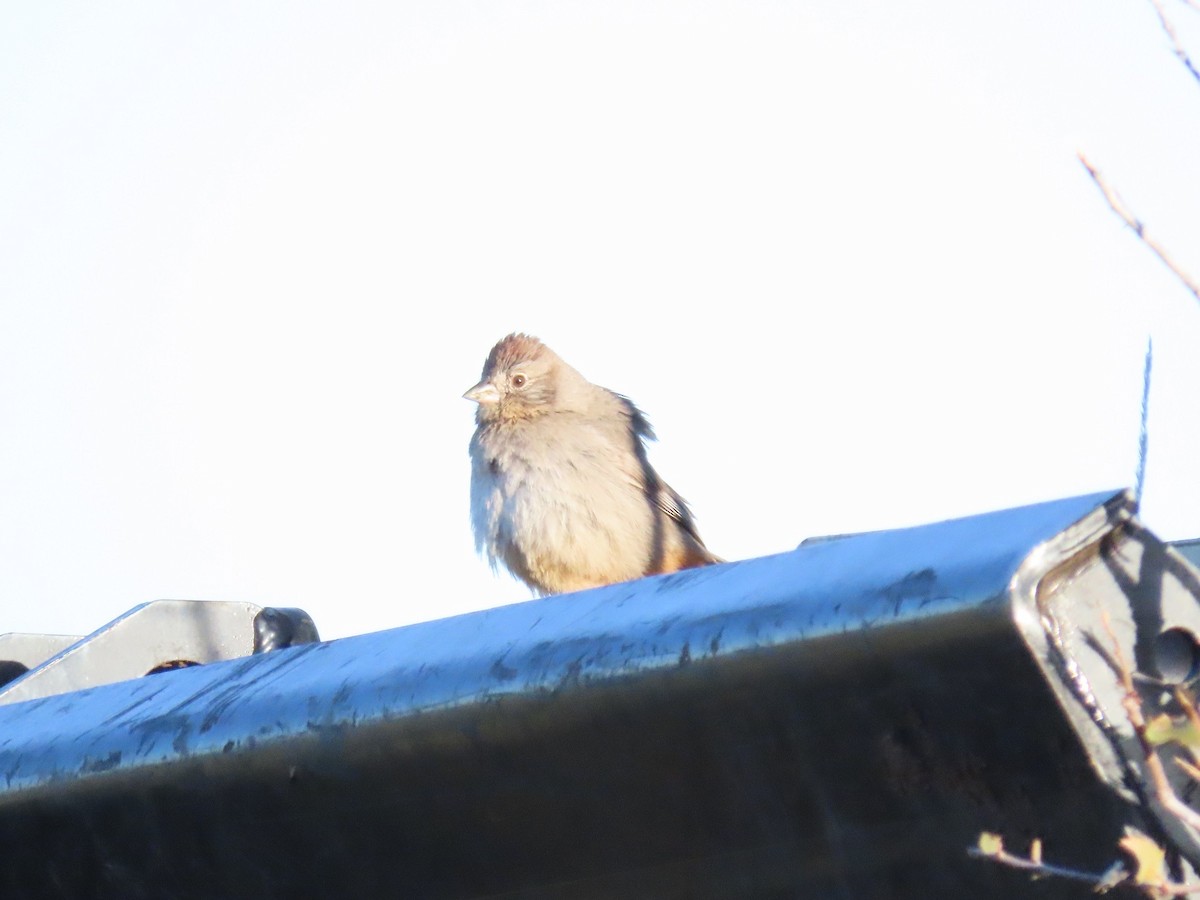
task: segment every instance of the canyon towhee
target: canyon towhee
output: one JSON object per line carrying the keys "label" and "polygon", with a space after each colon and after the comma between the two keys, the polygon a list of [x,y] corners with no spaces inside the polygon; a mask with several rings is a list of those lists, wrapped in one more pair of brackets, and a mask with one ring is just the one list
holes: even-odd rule
{"label": "canyon towhee", "polygon": [[541,595],[571,591],[722,561],[705,549],[686,502],[660,478],[647,459],[644,442],[655,437],[645,417],[629,399],[591,383],[536,338],[513,333],[495,344],[486,360],[480,382],[463,395],[477,403],[477,428],[470,443],[472,522],[478,551],[485,551],[494,569],[501,563]]}

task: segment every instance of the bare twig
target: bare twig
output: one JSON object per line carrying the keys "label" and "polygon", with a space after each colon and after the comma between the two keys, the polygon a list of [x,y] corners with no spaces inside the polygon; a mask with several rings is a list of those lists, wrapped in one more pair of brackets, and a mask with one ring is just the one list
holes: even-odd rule
{"label": "bare twig", "polygon": [[1183,759],[1177,757],[1174,761],[1185,773],[1195,780],[1200,780],[1200,769]]}
{"label": "bare twig", "polygon": [[1034,875],[1056,877],[1098,885],[1105,881],[1106,873],[1095,873],[1048,864],[1041,861],[1016,855],[1004,850],[993,853],[984,852],[977,847],[970,847],[967,854],[977,858],[989,859],[1006,866],[1029,872]]}
{"label": "bare twig", "polygon": [[1131,880],[1130,872],[1118,863],[1103,873],[1095,873],[1046,863],[1039,859],[1017,855],[1002,849],[994,852],[987,852],[977,847],[972,847],[967,850],[969,856],[991,860],[1004,866],[1028,872],[1033,877],[1052,877],[1082,882],[1092,885],[1100,892],[1121,885],[1131,886],[1152,898],[1171,898],[1200,893],[1200,884],[1185,884],[1167,880],[1154,884],[1139,884]]}
{"label": "bare twig", "polygon": [[1106,610],[1102,614],[1103,624],[1113,646],[1113,657],[1118,669],[1117,674],[1124,692],[1122,705],[1138,739],[1155,796],[1163,808],[1192,829],[1200,830],[1200,815],[1176,795],[1167,777],[1162,761],[1146,736],[1146,723],[1141,704],[1141,699],[1134,686],[1132,672],[1124,657],[1123,652],[1116,638]]}
{"label": "bare twig", "polygon": [[1176,699],[1190,723],[1200,731],[1200,711],[1197,710],[1195,700],[1187,689],[1182,685],[1176,685],[1174,691]]}
{"label": "bare twig", "polygon": [[1183,884],[1175,882],[1167,881],[1159,885],[1150,885],[1138,886],[1150,897],[1166,898],[1177,897],[1200,893],[1200,884]]}
{"label": "bare twig", "polygon": [[[1122,884],[1134,888],[1150,898],[1177,898],[1200,894],[1200,883],[1181,883],[1168,879],[1163,866],[1165,850],[1153,840],[1136,829],[1128,827],[1119,845],[1134,861],[1134,869],[1117,862],[1102,874],[1049,864],[1043,861],[1041,840],[1034,840],[1028,857],[1012,853],[1005,849],[1000,835],[986,832],[980,835],[979,845],[968,850],[969,855],[1030,873],[1032,877],[1053,877],[1088,883],[1099,893]],[[1095,635],[1089,636],[1089,642],[1102,653],[1113,670],[1123,691],[1122,706],[1138,740],[1153,795],[1162,809],[1193,829],[1200,830],[1200,815],[1177,796],[1167,777],[1162,760],[1147,734],[1147,726],[1141,698],[1135,687],[1135,675],[1116,636],[1107,611],[1101,611],[1101,621],[1112,650],[1106,650]],[[1200,714],[1184,688],[1176,688],[1176,694],[1191,723],[1200,723]],[[1200,769],[1176,757],[1176,761],[1188,774],[1200,775]]]}
{"label": "bare twig", "polygon": [[1200,73],[1187,51],[1180,41],[1171,22],[1168,18],[1160,0],[1150,0],[1158,16],[1161,26],[1171,42],[1173,52],[1196,81],[1200,84]]}
{"label": "bare twig", "polygon": [[1167,881],[1160,885],[1154,886],[1142,886],[1142,890],[1151,897],[1160,897],[1164,898],[1177,897],[1200,893],[1200,884],[1194,884],[1190,885]]}
{"label": "bare twig", "polygon": [[1200,284],[1175,263],[1158,243],[1146,233],[1145,226],[1126,207],[1120,197],[1108,184],[1103,177],[1081,152],[1077,156],[1102,193],[1111,208],[1142,241],[1180,280],[1199,302],[1200,300]]}
{"label": "bare twig", "polygon": [[[1175,696],[1191,726],[1200,732],[1200,713],[1197,709],[1194,699],[1189,691],[1181,685],[1175,685]],[[1194,780],[1200,781],[1200,769],[1193,763],[1177,757],[1174,761],[1180,768]],[[1185,747],[1194,760],[1197,758],[1197,749],[1190,745]]]}
{"label": "bare twig", "polygon": [[1148,407],[1153,356],[1152,337],[1148,342],[1145,360],[1142,398],[1141,403],[1139,439],[1139,450],[1135,486],[1135,502],[1140,510],[1144,486],[1148,447]]}

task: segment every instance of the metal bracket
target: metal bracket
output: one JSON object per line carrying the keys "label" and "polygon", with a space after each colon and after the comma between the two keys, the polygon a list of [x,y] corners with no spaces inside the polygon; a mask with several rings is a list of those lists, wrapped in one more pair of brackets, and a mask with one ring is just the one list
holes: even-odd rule
{"label": "metal bracket", "polygon": [[0,688],[20,677],[46,660],[80,640],[82,636],[15,632],[0,635]]}
{"label": "metal bracket", "polygon": [[158,600],[140,604],[86,637],[15,634],[0,635],[0,660],[13,660],[14,678],[0,686],[0,705],[14,703],[127,680],[166,670],[236,658],[284,646],[319,640],[311,619],[302,610],[265,608],[250,603],[229,601]]}

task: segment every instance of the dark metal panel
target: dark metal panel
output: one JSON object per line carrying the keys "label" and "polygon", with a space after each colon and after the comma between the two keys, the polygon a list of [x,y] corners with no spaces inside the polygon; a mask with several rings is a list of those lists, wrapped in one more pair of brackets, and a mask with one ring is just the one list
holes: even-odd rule
{"label": "dark metal panel", "polygon": [[934,525],[812,544],[788,554],[707,568],[196,668],[0,708],[0,895],[40,897],[321,897],[341,895],[427,897],[930,897],[1083,896],[967,859],[963,851],[983,827],[1021,836],[1055,834],[1057,859],[1080,865],[1105,863],[1130,809],[1110,775],[1123,774],[1119,722],[1103,732],[1062,679],[1061,657],[1076,650],[1039,632],[1045,612],[1070,626],[1071,578],[1047,586],[1047,576],[1078,564],[1092,573],[1092,601],[1109,603],[1124,640],[1139,642],[1125,598],[1136,593],[1092,561],[1128,533],[1129,503],[1125,495],[1099,494]]}

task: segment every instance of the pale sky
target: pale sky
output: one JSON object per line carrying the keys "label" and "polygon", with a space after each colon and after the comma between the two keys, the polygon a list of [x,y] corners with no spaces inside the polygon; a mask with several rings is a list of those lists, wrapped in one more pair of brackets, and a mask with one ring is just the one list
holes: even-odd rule
{"label": "pale sky", "polygon": [[[514,329],[535,333],[590,379],[632,397],[660,433],[651,459],[691,504],[710,549],[731,559],[785,551],[811,535],[897,527],[1132,484],[1146,337],[1156,348],[1144,521],[1164,539],[1200,536],[1200,306],[1111,213],[1075,158],[1082,149],[1186,268],[1200,273],[1200,89],[1174,57],[1149,3],[1138,0],[769,2],[672,0],[289,2],[3,3],[0,22],[0,630],[87,633],[137,603],[160,597],[239,600],[308,609],[325,638],[371,631],[529,598],[528,590],[475,555],[467,508],[473,405],[462,399],[494,341]],[[1176,27],[1200,56],[1200,14],[1170,3]]]}

